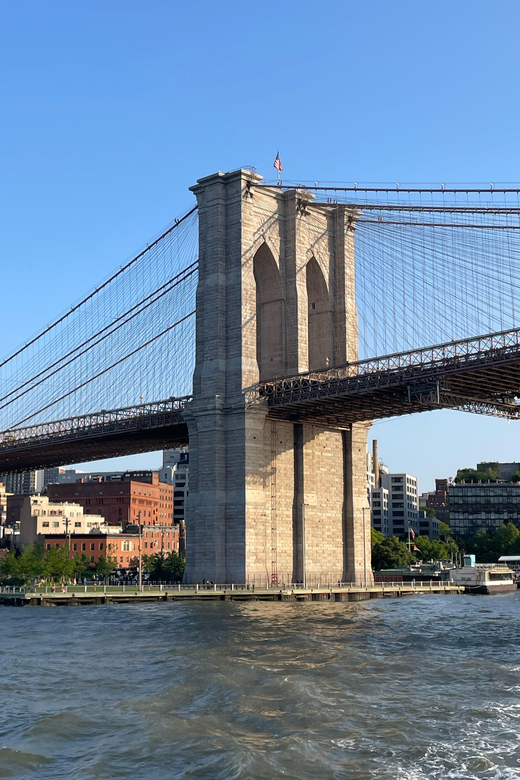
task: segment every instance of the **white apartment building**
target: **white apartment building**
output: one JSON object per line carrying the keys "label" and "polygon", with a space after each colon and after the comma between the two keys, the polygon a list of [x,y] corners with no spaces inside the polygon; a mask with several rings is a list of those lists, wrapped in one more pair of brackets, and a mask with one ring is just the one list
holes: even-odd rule
{"label": "white apartment building", "polygon": [[415,533],[419,533],[418,518],[419,511],[418,498],[418,482],[416,477],[405,473],[382,473],[381,478],[381,487],[388,491],[388,525],[389,531],[386,535],[402,536],[407,534],[409,526]]}
{"label": "white apartment building", "polygon": [[159,472],[159,481],[173,485],[174,489],[174,523],[179,524],[184,524],[186,515],[186,505],[189,493],[189,452],[188,447],[183,447],[163,451],[163,465]]}
{"label": "white apartment building", "polygon": [[382,486],[377,488],[372,488],[371,493],[371,507],[372,527],[386,536],[391,536],[391,528],[389,518],[389,491]]}
{"label": "white apartment building", "polygon": [[8,493],[3,482],[0,482],[0,526],[2,526],[6,523],[7,517],[7,497]]}
{"label": "white apartment building", "polygon": [[20,511],[20,533],[16,541],[16,546],[21,549],[24,545],[34,543],[39,535],[60,534],[86,534],[94,532],[98,533],[103,532],[109,533],[120,532],[122,528],[107,525],[103,516],[91,514],[84,515],[82,505],[71,503],[56,503],[50,502],[47,496],[38,496],[27,496],[23,501]]}

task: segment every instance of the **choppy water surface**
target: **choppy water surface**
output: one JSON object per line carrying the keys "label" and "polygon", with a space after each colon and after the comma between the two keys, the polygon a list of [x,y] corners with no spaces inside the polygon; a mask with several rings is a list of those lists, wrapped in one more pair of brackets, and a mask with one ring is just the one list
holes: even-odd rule
{"label": "choppy water surface", "polygon": [[518,618],[520,594],[489,597],[429,596],[354,604],[189,603],[67,608],[0,608],[0,778],[88,778],[252,780],[292,779],[419,780],[442,778],[520,778],[520,653]]}

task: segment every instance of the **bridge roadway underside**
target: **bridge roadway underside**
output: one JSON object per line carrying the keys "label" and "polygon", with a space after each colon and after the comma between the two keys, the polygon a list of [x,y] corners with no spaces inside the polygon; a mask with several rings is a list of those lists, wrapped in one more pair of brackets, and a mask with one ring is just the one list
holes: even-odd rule
{"label": "bridge roadway underside", "polygon": [[360,365],[288,378],[260,386],[260,395],[267,401],[270,417],[336,427],[342,427],[351,423],[446,408],[512,419],[520,419],[520,347],[490,350],[459,357],[453,357],[412,365],[380,370],[359,371]]}
{"label": "bridge roadway underside", "polygon": [[186,423],[179,422],[175,424],[149,428],[143,428],[138,425],[115,431],[103,430],[88,430],[61,436],[46,436],[40,440],[26,441],[5,449],[0,449],[0,474],[13,473],[121,456],[188,445],[188,431]]}

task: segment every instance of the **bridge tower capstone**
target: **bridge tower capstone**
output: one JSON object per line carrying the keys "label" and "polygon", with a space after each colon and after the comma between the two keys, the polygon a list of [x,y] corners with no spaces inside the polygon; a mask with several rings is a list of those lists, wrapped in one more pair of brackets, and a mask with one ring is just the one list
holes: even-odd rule
{"label": "bridge tower capstone", "polygon": [[357,358],[357,318],[354,269],[354,211],[345,205],[315,203],[307,192],[260,185],[261,177],[245,170],[201,178],[193,188],[199,207],[199,279],[197,295],[196,359],[193,400],[185,414],[190,435],[190,492],[187,514],[188,551],[186,578],[188,582],[250,583],[274,586],[299,582],[313,584],[342,581],[370,584],[370,514],[367,501],[366,446],[369,423],[358,423],[339,430],[318,424],[271,418],[264,402],[251,402],[248,389],[260,381],[340,364]]}

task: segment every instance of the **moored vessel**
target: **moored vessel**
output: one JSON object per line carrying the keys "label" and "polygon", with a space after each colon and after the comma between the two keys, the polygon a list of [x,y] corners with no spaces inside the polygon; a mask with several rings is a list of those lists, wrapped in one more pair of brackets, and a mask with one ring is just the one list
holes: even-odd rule
{"label": "moored vessel", "polygon": [[466,555],[464,558],[464,567],[451,570],[451,578],[454,584],[464,586],[466,593],[483,594],[489,594],[510,592],[516,590],[517,586],[514,577],[514,573],[508,566],[503,563],[488,563],[476,564],[474,555]]}

